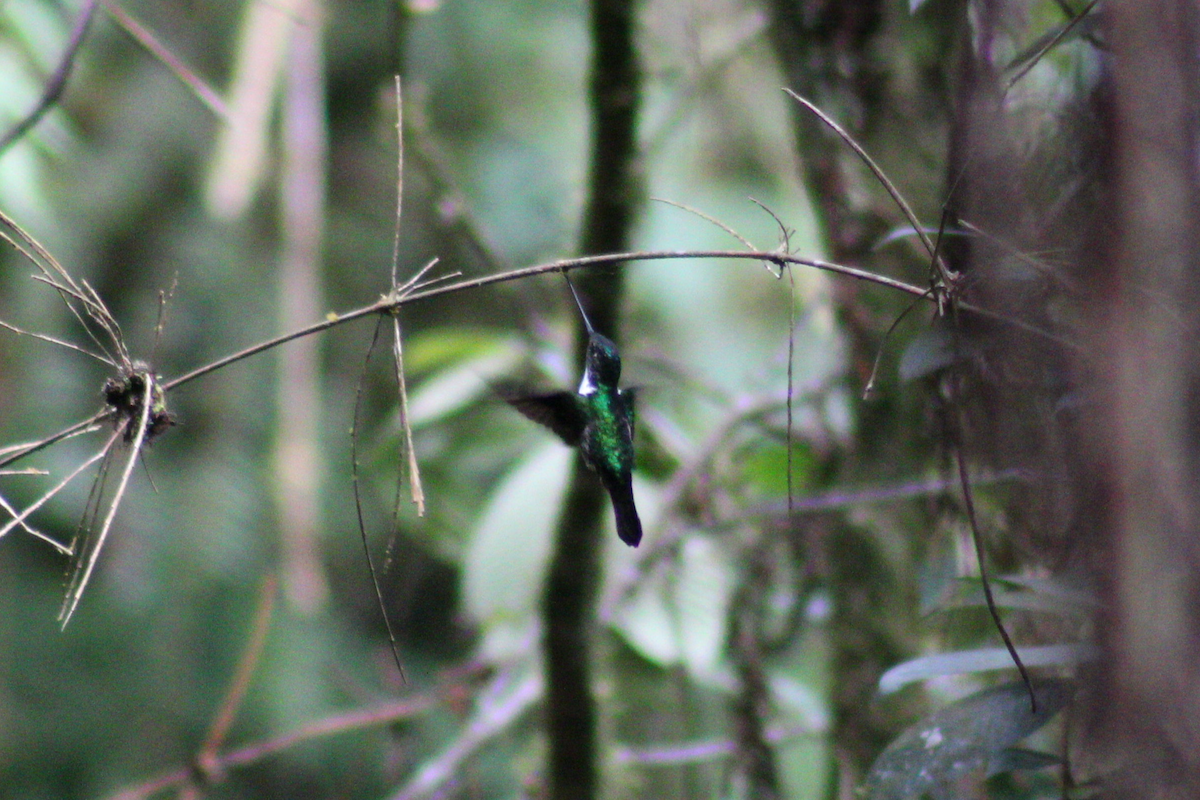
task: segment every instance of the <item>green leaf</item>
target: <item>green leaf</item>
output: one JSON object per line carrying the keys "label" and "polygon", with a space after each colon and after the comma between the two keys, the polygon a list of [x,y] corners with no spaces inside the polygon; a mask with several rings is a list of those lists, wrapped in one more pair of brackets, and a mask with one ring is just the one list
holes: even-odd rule
{"label": "green leaf", "polygon": [[1094,611],[1102,609],[1103,604],[1095,592],[1076,576],[1062,575],[1046,578],[1015,575],[1016,576],[1002,576],[1003,580],[1040,595],[1052,598],[1055,602],[1079,610]]}
{"label": "green leaf", "polygon": [[[1015,667],[1011,657],[1006,648],[985,648],[924,656],[899,664],[885,672],[879,682],[879,691],[883,694],[889,694],[911,683],[936,677],[981,672]],[[1025,667],[1070,666],[1095,659],[1098,655],[1098,650],[1093,644],[1079,643],[1017,648]]]}
{"label": "green leaf", "polygon": [[1029,771],[1041,769],[1052,766],[1059,766],[1063,760],[1057,755],[1017,747],[1004,749],[989,760],[987,771],[988,777],[1006,772]]}
{"label": "green leaf", "polygon": [[935,326],[919,332],[907,345],[901,357],[898,369],[901,382],[908,382],[919,378],[930,377],[935,373],[950,366],[963,357],[963,342],[955,342],[955,335],[943,327]]}
{"label": "green leaf", "polygon": [[[469,351],[444,351],[438,355],[456,357],[442,364],[443,369],[427,377],[409,396],[409,413],[411,424],[416,427],[432,424],[458,412],[489,392],[488,380],[507,372],[517,365],[519,358],[518,350],[507,342],[495,339],[485,342],[479,342]],[[412,366],[406,350],[406,366]],[[421,360],[426,361],[431,357],[427,354]]]}
{"label": "green leaf", "polygon": [[1022,683],[1016,682],[980,692],[937,711],[902,733],[877,759],[864,782],[868,800],[907,800],[924,797],[934,800],[955,800],[962,796],[963,782],[976,773],[981,779],[990,763],[1003,763],[1006,751],[1049,722],[1071,697],[1072,685],[1069,681],[1050,679],[1035,682],[1037,712],[1031,711],[1027,690]]}
{"label": "green leaf", "polygon": [[[993,590],[994,601],[998,608],[1030,611],[1060,616],[1073,617],[1094,613],[1098,605],[1098,601],[1085,595],[1079,594],[1068,596],[1061,594],[1026,589],[1018,591]],[[987,602],[979,578],[960,579],[960,585],[971,589],[944,602],[938,610],[946,610],[963,608],[986,607]],[[1006,578],[999,578],[1000,583],[1007,582]]]}
{"label": "green leaf", "polygon": [[677,571],[671,574],[659,570],[642,583],[616,625],[618,631],[632,647],[649,660],[663,667],[683,664],[693,676],[710,677],[716,673],[726,637],[726,622],[734,585],[734,576],[717,544],[704,537],[692,536],[683,543]]}
{"label": "green leaf", "polygon": [[422,375],[454,367],[472,359],[502,350],[517,349],[519,344],[512,336],[481,328],[453,327],[421,332],[406,339],[404,356],[407,368],[414,373]]}
{"label": "green leaf", "polygon": [[680,614],[681,653],[684,663],[692,675],[711,675],[716,669],[726,638],[726,624],[729,606],[734,588],[734,577],[717,545],[707,538],[691,537],[683,543],[680,571],[676,584],[675,602]]}
{"label": "green leaf", "polygon": [[572,455],[570,448],[548,441],[504,478],[496,488],[481,516],[466,553],[463,572],[463,595],[465,607],[470,616],[484,628],[485,638],[482,648],[490,656],[498,658],[528,649],[523,643],[532,627],[550,552],[553,527],[560,511]]}
{"label": "green leaf", "polygon": [[653,573],[644,579],[616,622],[615,628],[632,648],[649,661],[664,668],[678,663],[680,658],[677,632],[674,619],[666,601],[667,588],[663,584],[668,580],[661,570]]}

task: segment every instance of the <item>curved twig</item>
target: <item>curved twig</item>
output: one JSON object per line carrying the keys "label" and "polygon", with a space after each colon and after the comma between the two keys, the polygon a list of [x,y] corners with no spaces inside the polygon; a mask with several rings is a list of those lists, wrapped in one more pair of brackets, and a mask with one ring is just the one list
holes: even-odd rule
{"label": "curved twig", "polygon": [[73,68],[78,52],[86,37],[100,4],[98,0],[87,0],[79,14],[65,50],[58,65],[47,82],[42,95],[32,110],[0,138],[0,154],[34,127],[57,101],[61,97]]}

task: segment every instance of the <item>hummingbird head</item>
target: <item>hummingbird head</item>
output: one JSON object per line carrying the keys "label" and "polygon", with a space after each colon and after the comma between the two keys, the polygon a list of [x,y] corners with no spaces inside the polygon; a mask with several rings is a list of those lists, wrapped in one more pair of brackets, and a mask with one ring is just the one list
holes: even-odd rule
{"label": "hummingbird head", "polygon": [[[594,389],[599,386],[615,387],[620,380],[621,362],[616,345],[608,338],[598,333],[592,332],[589,337],[585,358],[585,386],[589,385]],[[581,386],[581,393],[589,394]]]}

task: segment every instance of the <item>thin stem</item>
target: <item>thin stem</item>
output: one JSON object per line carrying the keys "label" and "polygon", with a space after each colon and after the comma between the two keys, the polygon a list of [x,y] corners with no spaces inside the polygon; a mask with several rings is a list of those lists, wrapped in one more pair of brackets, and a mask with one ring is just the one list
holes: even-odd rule
{"label": "thin stem", "polygon": [[781,266],[791,264],[810,267],[873,283],[918,297],[925,296],[927,290],[896,279],[855,268],[814,259],[808,259],[777,252],[759,252],[716,250],[680,251],[640,251],[586,256],[555,261],[412,292],[401,297],[389,295],[372,304],[342,314],[330,313],[324,320],[293,332],[265,341],[220,359],[162,384],[163,391],[167,391],[236,362],[291,341],[329,329],[336,326],[376,314],[390,312],[412,303],[496,284],[522,279],[551,272],[559,272],[630,261],[722,258],[757,261],[769,261]]}
{"label": "thin stem", "polygon": [[1006,92],[1012,89],[1014,85],[1022,79],[1041,59],[1047,53],[1061,42],[1093,9],[1098,4],[1099,0],[1092,0],[1079,13],[1072,16],[1068,22],[1027,60],[1012,76],[1008,81],[1005,87]]}
{"label": "thin stem", "polygon": [[915,214],[899,191],[882,170],[858,143],[839,124],[813,103],[790,89],[784,88],[785,92],[815,115],[838,135],[861,159],[892,198],[914,229],[931,256],[936,258],[936,248],[921,226]]}
{"label": "thin stem", "polygon": [[107,409],[98,412],[91,417],[76,423],[63,430],[44,439],[11,449],[4,457],[0,458],[0,468],[47,448],[54,444],[77,435],[94,430],[100,423],[114,415],[114,410]]}
{"label": "thin stem", "polygon": [[971,532],[987,609],[1029,693],[1032,714],[1037,714],[1037,700],[1030,677],[1000,617],[990,584],[981,534],[976,517],[971,486],[963,450],[962,434],[954,448],[965,507]]}
{"label": "thin stem", "polygon": [[268,573],[261,583],[258,603],[252,619],[250,634],[238,665],[227,689],[226,695],[198,753],[196,763],[207,771],[210,765],[216,761],[218,753],[241,706],[256,668],[261,659],[273,612],[277,586],[277,579],[273,573]]}
{"label": "thin stem", "polygon": [[392,654],[402,682],[407,683],[396,637],[388,614],[378,573],[370,548],[364,514],[360,478],[358,447],[358,434],[366,379],[372,355],[377,345],[384,319],[380,317],[374,329],[372,339],[369,344],[356,390],[351,431],[351,478],[357,522],[375,597],[386,629]]}
{"label": "thin stem", "polygon": [[104,0],[104,9],[132,38],[148,52],[164,64],[211,112],[222,120],[228,122],[229,118],[228,108],[221,95],[204,81],[158,40],[152,32],[114,2]]}
{"label": "thin stem", "polygon": [[[416,716],[434,706],[438,699],[431,695],[422,695],[368,709],[336,715],[307,724],[290,733],[252,743],[216,756],[210,764],[211,774],[218,777],[228,768],[246,766],[260,761],[313,739],[389,724]],[[113,795],[113,800],[137,800],[150,797],[166,790],[185,786],[195,779],[195,770],[188,766],[180,766]]]}
{"label": "thin stem", "polygon": [[[164,393],[237,362],[291,341],[321,332],[339,325],[381,313],[390,313],[410,303],[552,272],[561,272],[623,262],[686,259],[727,259],[771,262],[781,267],[788,265],[806,266],[900,291],[921,299],[932,300],[929,290],[896,279],[848,266],[776,252],[756,252],[716,250],[682,251],[645,251],[613,253],[564,259],[486,276],[407,292],[392,292],[374,303],[339,315],[332,312],[322,321],[251,346],[160,384]],[[59,432],[0,458],[0,468],[88,429],[111,417],[114,412],[107,408]],[[1081,345],[1025,322],[967,303],[959,303],[960,309],[994,319],[1081,353]],[[0,221],[8,221],[1,211]]]}
{"label": "thin stem", "polygon": [[[425,499],[416,452],[410,416],[406,374],[404,366],[402,332],[398,315],[392,315],[393,359],[400,402],[401,421],[404,435],[404,447],[407,463],[410,487],[410,496],[419,517],[425,517]],[[393,510],[393,529],[398,529],[399,506]]]}
{"label": "thin stem", "polygon": [[98,8],[98,0],[88,0],[80,11],[66,48],[58,65],[46,84],[41,97],[33,109],[0,138],[0,153],[4,152],[7,148],[33,128],[60,98],[72,71],[76,58],[89,30]]}
{"label": "thin stem", "polygon": [[[157,387],[153,376],[148,373],[143,376],[145,389],[141,402],[141,410],[135,435],[130,443],[130,452],[122,471],[116,488],[98,532],[94,533],[96,542],[74,555],[79,561],[59,616],[63,629],[68,624],[89,581],[126,490],[140,451],[145,442],[154,397]],[[125,436],[123,423],[110,440],[104,451],[113,448],[117,436]]]}

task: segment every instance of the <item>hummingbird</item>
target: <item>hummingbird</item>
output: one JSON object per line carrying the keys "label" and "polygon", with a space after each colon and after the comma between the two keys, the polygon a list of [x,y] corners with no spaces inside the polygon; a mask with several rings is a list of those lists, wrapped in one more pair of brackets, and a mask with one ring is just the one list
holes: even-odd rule
{"label": "hummingbird", "polygon": [[563,272],[585,323],[588,335],[583,374],[577,391],[559,391],[535,395],[506,396],[505,400],[524,416],[548,428],[568,445],[578,448],[586,465],[597,474],[612,502],[618,535],[625,544],[635,548],[641,540],[642,530],[635,503],[632,486],[634,419],[634,390],[618,388],[621,370],[621,360],[615,343],[594,329],[568,276]]}

